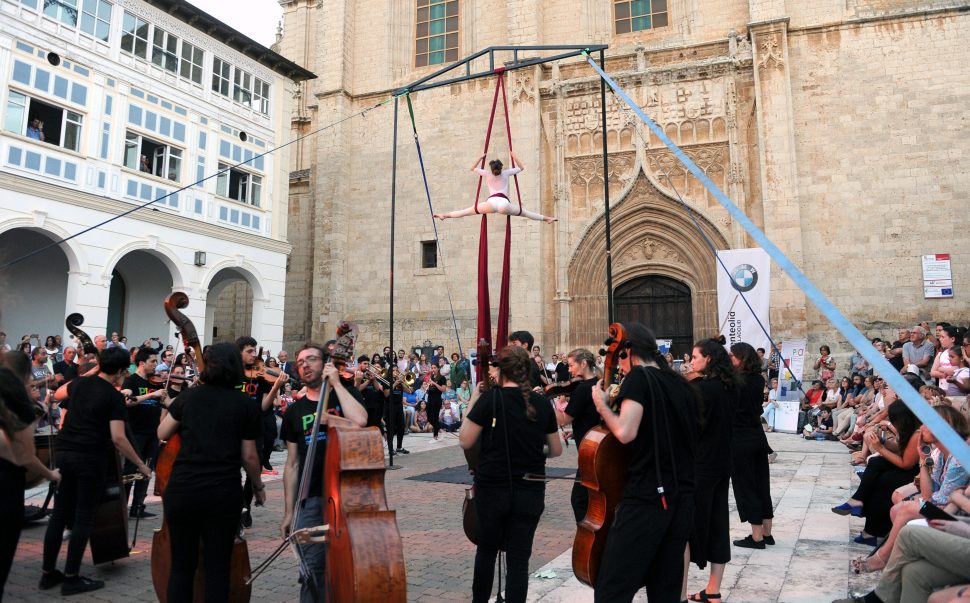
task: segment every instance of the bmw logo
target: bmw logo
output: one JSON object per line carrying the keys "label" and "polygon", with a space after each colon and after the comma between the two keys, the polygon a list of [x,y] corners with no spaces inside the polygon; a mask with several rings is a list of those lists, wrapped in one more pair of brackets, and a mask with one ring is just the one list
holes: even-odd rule
{"label": "bmw logo", "polygon": [[732,286],[741,293],[745,293],[751,290],[757,285],[758,279],[758,274],[756,268],[748,264],[740,264],[732,270]]}

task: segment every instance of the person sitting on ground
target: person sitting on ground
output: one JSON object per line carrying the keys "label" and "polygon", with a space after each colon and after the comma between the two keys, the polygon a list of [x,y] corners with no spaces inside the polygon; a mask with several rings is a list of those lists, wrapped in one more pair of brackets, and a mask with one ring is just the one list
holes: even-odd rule
{"label": "person sitting on ground", "polygon": [[832,434],[833,428],[833,420],[831,411],[827,408],[822,408],[816,425],[813,430],[812,425],[806,424],[804,428],[805,435],[805,439],[812,440],[818,440],[835,439]]}
{"label": "person sitting on ground", "polygon": [[521,172],[524,168],[514,153],[510,153],[514,167],[505,170],[501,161],[496,158],[489,163],[490,170],[483,170],[480,166],[486,157],[485,153],[478,158],[471,167],[471,171],[485,178],[489,191],[489,196],[485,201],[461,210],[440,214],[433,214],[434,218],[441,220],[452,218],[457,218],[479,214],[501,213],[510,216],[521,216],[534,220],[552,223],[558,220],[553,217],[548,217],[513,205],[509,200],[509,177]]}
{"label": "person sitting on ground", "polygon": [[442,401],[442,408],[439,414],[439,419],[442,429],[448,432],[453,433],[457,431],[461,425],[461,416],[459,407],[455,399],[451,399]]}
{"label": "person sitting on ground", "polygon": [[[882,569],[888,560],[899,533],[908,522],[921,517],[920,508],[925,500],[940,508],[945,510],[953,493],[966,487],[970,481],[970,474],[924,424],[920,428],[916,435],[920,461],[920,472],[915,484],[908,484],[898,489],[894,496],[899,495],[899,499],[889,512],[894,524],[884,544],[867,556],[852,561],[852,566],[856,573],[867,573]],[[935,411],[964,439],[970,437],[970,422],[957,410],[949,406],[937,406]],[[931,454],[932,446],[936,447],[936,454]]]}
{"label": "person sitting on ground", "polygon": [[780,405],[777,398],[778,392],[778,378],[772,378],[770,388],[766,393],[766,397],[763,406],[763,412],[761,416],[761,421],[766,432],[773,432],[775,423],[775,414]]}
{"label": "person sitting on ground", "polygon": [[[889,513],[892,503],[892,494],[895,489],[912,481],[919,471],[918,439],[914,436],[921,423],[903,401],[897,400],[890,405],[888,413],[889,423],[881,430],[874,426],[866,431],[865,440],[870,450],[880,454],[869,459],[857,490],[847,502],[832,508],[833,512],[842,515],[850,514],[866,518],[864,529],[854,540],[860,544],[875,546],[878,538],[884,538],[889,532],[892,525]],[[887,427],[895,431],[896,451],[890,450],[891,438],[887,431]]]}
{"label": "person sitting on ground", "polygon": [[428,418],[427,405],[426,401],[422,400],[417,404],[417,409],[414,416],[414,420],[411,426],[411,431],[419,433],[430,433],[433,429]]}
{"label": "person sitting on ground", "polygon": [[874,393],[873,389],[875,378],[871,376],[867,376],[862,379],[862,384],[860,388],[853,391],[857,392],[847,397],[847,406],[849,410],[834,414],[834,429],[833,434],[837,436],[842,436],[847,434],[851,435],[855,427],[858,418],[864,409],[868,407],[872,402],[874,398]]}

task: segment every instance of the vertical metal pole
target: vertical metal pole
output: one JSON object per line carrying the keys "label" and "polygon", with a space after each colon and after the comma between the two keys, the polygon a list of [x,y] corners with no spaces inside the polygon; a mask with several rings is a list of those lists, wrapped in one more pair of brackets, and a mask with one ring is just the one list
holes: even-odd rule
{"label": "vertical metal pole", "polygon": [[[606,82],[601,77],[601,103],[602,135],[603,167],[604,193],[605,213],[604,211],[606,244],[606,274],[608,317],[608,324],[614,323],[614,308],[612,274],[611,241],[609,181],[608,144],[606,100]],[[605,52],[600,49],[599,54],[600,67],[605,72]]]}
{"label": "vertical metal pole", "polygon": [[[394,281],[396,190],[397,153],[398,141],[398,115],[399,105],[398,98],[395,96],[394,107],[393,132],[392,161],[390,241],[389,292],[389,344],[392,356],[395,354],[394,341]],[[392,391],[387,403],[387,424],[386,435],[390,466],[394,467],[394,452],[393,443],[395,411],[392,407],[394,400]]]}

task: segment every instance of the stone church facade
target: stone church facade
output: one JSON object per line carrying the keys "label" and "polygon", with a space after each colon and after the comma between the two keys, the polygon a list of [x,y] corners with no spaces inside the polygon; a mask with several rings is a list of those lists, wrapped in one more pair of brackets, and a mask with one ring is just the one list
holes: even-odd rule
{"label": "stone church facade", "polygon": [[[967,1],[869,0],[722,0],[489,0],[352,1],[284,0],[284,31],[279,52],[319,75],[298,90],[292,120],[294,137],[312,133],[388,98],[390,92],[442,67],[435,59],[453,60],[494,45],[607,44],[606,71],[724,191],[870,336],[892,337],[896,326],[923,320],[965,321],[970,255],[966,201],[970,179],[965,107],[970,106],[970,15]],[[709,245],[722,249],[752,246],[745,232],[615,96],[607,94],[608,174],[603,173],[599,78],[579,57],[514,71],[506,76],[515,152],[526,168],[519,178],[525,207],[559,219],[554,225],[513,218],[510,330],[529,329],[544,348],[599,347],[607,326],[604,179],[609,189],[616,316],[650,322],[660,336],[672,336],[680,349],[718,331],[715,263]],[[387,344],[393,108],[385,106],[308,136],[292,148],[288,232],[293,249],[288,270],[284,345],[332,337],[337,321],[350,318],[361,326],[361,348],[370,352]],[[454,308],[464,349],[474,345],[479,218],[440,222],[441,252],[436,266],[424,267],[423,245],[435,239],[406,108],[402,101],[399,123],[395,261],[394,346],[407,349],[426,340],[456,349],[450,306]],[[467,168],[481,153],[495,81],[488,78],[415,93],[412,99],[435,211],[457,210],[473,203],[476,179]],[[841,337],[777,268],[772,269],[771,327],[776,338],[808,336],[810,350],[825,342],[847,355]],[[924,300],[920,255],[950,253],[956,297]],[[492,301],[497,304],[504,218],[491,217],[489,234]],[[428,8],[446,14],[437,56],[424,40]],[[509,162],[500,107],[489,154]]]}

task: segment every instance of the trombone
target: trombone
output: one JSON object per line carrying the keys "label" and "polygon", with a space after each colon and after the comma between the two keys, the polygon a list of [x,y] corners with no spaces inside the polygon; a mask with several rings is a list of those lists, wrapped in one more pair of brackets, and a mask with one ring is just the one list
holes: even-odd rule
{"label": "trombone", "polygon": [[367,371],[371,376],[379,381],[383,385],[386,387],[391,387],[391,383],[386,379],[383,376],[381,371],[372,366],[368,366]]}

